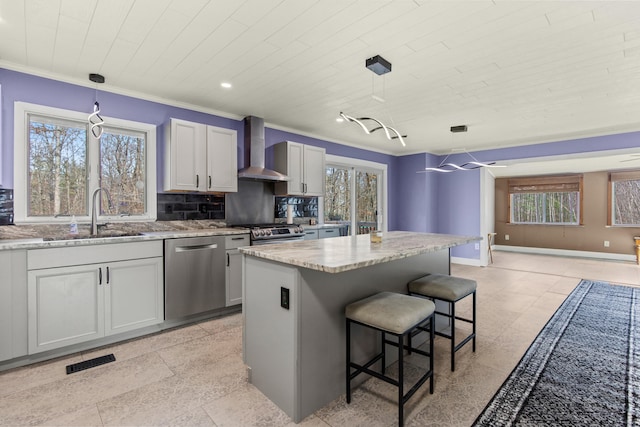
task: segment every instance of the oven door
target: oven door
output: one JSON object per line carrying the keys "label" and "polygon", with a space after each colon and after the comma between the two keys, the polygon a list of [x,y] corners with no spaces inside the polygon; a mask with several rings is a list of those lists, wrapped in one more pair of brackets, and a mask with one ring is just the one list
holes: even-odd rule
{"label": "oven door", "polygon": [[253,240],[249,243],[253,246],[274,244],[290,242],[298,241],[302,241],[304,240],[304,236],[292,236],[288,237],[284,237],[275,239]]}

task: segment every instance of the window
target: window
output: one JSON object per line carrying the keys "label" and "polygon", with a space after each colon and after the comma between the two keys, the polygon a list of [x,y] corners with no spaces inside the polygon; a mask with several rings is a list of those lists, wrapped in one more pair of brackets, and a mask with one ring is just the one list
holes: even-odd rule
{"label": "window", "polygon": [[383,196],[386,171],[386,165],[332,156],[327,156],[327,164],[325,177],[326,181],[323,214],[325,223],[336,223],[349,225],[350,230],[357,230],[354,234],[364,234],[378,228],[386,228],[382,216],[384,200]]}
{"label": "window", "polygon": [[582,224],[582,199],[581,195],[582,189],[582,175],[566,175],[562,176],[554,176],[508,179],[510,222],[520,224],[544,224],[577,225]]}
{"label": "window", "polygon": [[97,209],[99,219],[103,221],[154,220],[156,215],[155,138],[155,126],[105,117],[104,131],[100,139],[96,139],[89,130],[86,114],[82,113],[23,103],[15,103],[15,141],[25,141],[15,146],[15,222],[69,222],[69,216],[74,215],[80,221],[89,221],[91,213],[91,197],[96,189],[103,188],[103,192],[99,193]]}
{"label": "window", "polygon": [[625,172],[613,172],[609,174],[609,216],[608,221],[609,225],[615,225],[640,226],[640,171],[627,171]]}

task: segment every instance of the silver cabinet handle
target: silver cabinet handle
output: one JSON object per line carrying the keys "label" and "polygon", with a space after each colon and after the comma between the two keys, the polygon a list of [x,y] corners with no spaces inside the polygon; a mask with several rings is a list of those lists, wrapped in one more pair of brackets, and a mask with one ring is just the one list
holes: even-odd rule
{"label": "silver cabinet handle", "polygon": [[216,244],[206,244],[208,245],[203,245],[183,246],[179,246],[175,248],[175,253],[181,252],[185,252],[197,250],[204,250],[215,249],[219,246]]}

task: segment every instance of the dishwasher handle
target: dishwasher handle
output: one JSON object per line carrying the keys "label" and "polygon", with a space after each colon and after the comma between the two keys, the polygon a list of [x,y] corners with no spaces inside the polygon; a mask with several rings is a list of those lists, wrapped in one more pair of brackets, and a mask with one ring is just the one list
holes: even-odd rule
{"label": "dishwasher handle", "polygon": [[203,250],[216,249],[218,246],[218,244],[206,244],[202,245],[179,246],[175,247],[175,253],[182,252],[186,252],[190,251]]}

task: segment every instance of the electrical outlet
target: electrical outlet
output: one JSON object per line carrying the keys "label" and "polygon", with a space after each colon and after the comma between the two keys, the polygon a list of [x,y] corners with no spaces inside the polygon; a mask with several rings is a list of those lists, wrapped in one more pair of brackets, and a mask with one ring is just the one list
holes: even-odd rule
{"label": "electrical outlet", "polygon": [[610,247],[610,242],[606,240],[604,242],[604,247]]}
{"label": "electrical outlet", "polygon": [[281,296],[281,301],[280,303],[282,308],[289,309],[289,289],[284,287],[281,287],[281,291],[280,298]]}
{"label": "electrical outlet", "polygon": [[480,249],[480,245],[479,243],[475,243],[475,250],[479,250]]}
{"label": "electrical outlet", "polygon": [[508,241],[510,238],[509,234],[506,234],[505,236],[505,240]]}

